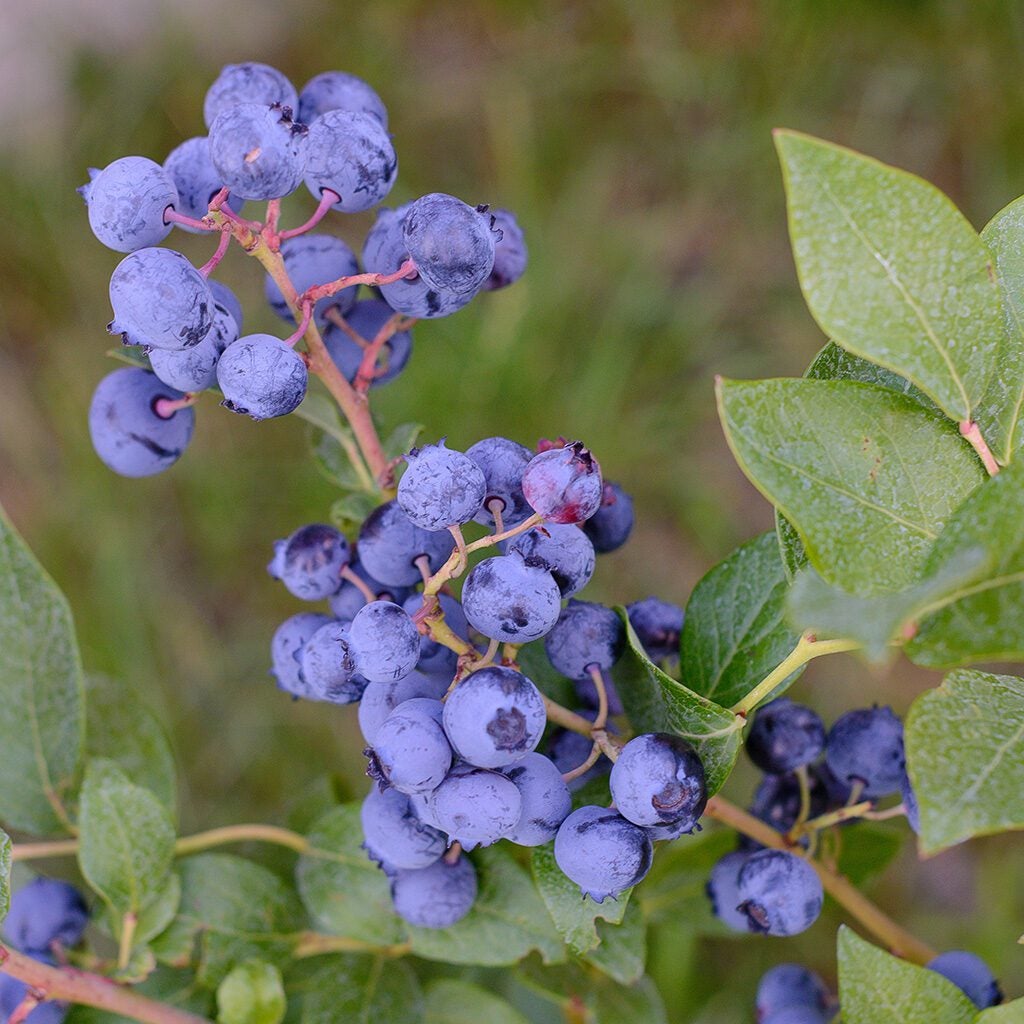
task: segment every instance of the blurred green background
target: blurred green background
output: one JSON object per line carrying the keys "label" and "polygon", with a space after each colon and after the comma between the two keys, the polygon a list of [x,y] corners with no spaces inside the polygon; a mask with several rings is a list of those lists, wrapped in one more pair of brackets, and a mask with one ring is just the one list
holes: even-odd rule
{"label": "blurred green background", "polygon": [[[106,284],[118,257],[95,242],[75,190],[91,167],[131,153],[161,159],[184,138],[202,133],[202,96],[224,62],[257,58],[281,68],[299,86],[320,70],[342,68],[369,79],[386,101],[401,165],[395,203],[434,190],[514,209],[525,229],[533,260],[525,280],[445,320],[419,326],[411,369],[374,402],[384,429],[412,420],[459,448],[487,435],[582,437],[637,500],[638,526],[628,547],[602,561],[590,595],[623,603],[653,593],[682,603],[699,576],[742,540],[771,525],[770,510],[735,470],[716,423],[713,374],[744,377],[800,374],[823,340],[800,299],[786,237],[784,199],[769,130],[783,125],[825,136],[922,174],[950,193],[977,227],[1024,190],[1024,7],[1009,0],[897,0],[737,2],[394,2],[360,5],[298,0],[285,4],[53,0],[30,10],[5,10],[0,145],[0,501],[72,601],[87,666],[133,680],[162,711],[175,736],[183,782],[183,829],[257,818],[276,822],[315,776],[340,768],[361,793],[359,743],[350,715],[287,702],[267,678],[269,635],[298,605],[263,573],[272,540],[325,515],[335,494],[307,456],[304,425],[294,418],[255,425],[203,401],[192,448],[170,473],[140,482],[114,477],[93,455],[84,423],[90,394],[110,364]],[[938,945],[968,945],[1019,980],[1024,958],[1012,942],[1024,928],[1020,844],[978,842],[919,866],[909,852],[876,886],[878,896]],[[745,1020],[757,972],[782,958],[804,958],[831,974],[831,952],[817,929],[805,939],[741,946],[661,941],[657,960],[669,1005],[688,1020]],[[817,665],[798,687],[828,716],[877,698],[904,709],[931,677],[901,665],[880,674],[844,657]],[[261,300],[262,277],[236,249],[219,275],[243,297],[250,329],[280,330]],[[333,218],[326,225],[358,248],[369,217]],[[202,262],[210,240],[176,236],[168,241]],[[297,223],[313,206],[308,194],[286,202],[285,223]],[[729,790],[745,801],[754,775],[741,770]]]}

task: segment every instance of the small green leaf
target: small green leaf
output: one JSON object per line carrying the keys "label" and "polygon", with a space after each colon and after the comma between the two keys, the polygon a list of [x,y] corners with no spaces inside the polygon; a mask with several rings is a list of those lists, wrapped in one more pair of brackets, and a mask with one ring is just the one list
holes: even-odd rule
{"label": "small green leaf", "polygon": [[529,876],[518,864],[508,851],[500,847],[491,847],[474,854],[473,860],[478,872],[478,894],[472,910],[456,924],[441,930],[409,927],[413,953],[423,958],[457,964],[474,964],[484,966],[503,966],[516,963],[536,948],[547,963],[565,958],[563,944]]}
{"label": "small green leaf", "polygon": [[318,962],[323,964],[303,987],[304,991],[301,1024],[423,1024],[424,1000],[418,979],[410,967],[403,961],[379,957],[347,956],[322,957]]}
{"label": "small green leaf", "polygon": [[0,830],[0,923],[5,918],[9,910],[11,893],[12,847],[12,841],[6,833]]}
{"label": "small green leaf", "polygon": [[146,943],[162,933],[174,920],[181,901],[181,880],[177,874],[172,873],[168,878],[163,890],[139,915],[135,935],[135,943]]}
{"label": "small green leaf", "polygon": [[300,857],[296,870],[297,887],[304,903],[320,930],[379,945],[388,945],[402,941],[405,936],[405,927],[393,910],[387,878],[369,858],[362,847],[363,839],[359,803],[353,803],[331,808],[316,821],[308,836],[311,849]]}
{"label": "small green leaf", "polygon": [[67,819],[62,803],[78,771],[83,744],[85,719],[82,669],[70,610],[61,591],[38,563],[0,508],[0,747],[7,784],[0,787],[0,818],[8,827],[43,836],[66,829]]}
{"label": "small green leaf", "polygon": [[903,832],[890,823],[878,824],[865,821],[850,824],[840,832],[842,843],[838,861],[839,872],[859,887],[883,871],[894,859],[901,849]]}
{"label": "small green leaf", "polygon": [[585,959],[622,985],[633,985],[644,975],[646,960],[646,921],[637,901],[632,901],[627,908],[621,924],[614,924],[610,921],[599,921],[600,944],[586,955]]}
{"label": "small green leaf", "polygon": [[389,461],[396,459],[409,453],[416,444],[417,440],[425,428],[422,424],[412,423],[405,423],[394,428],[382,445],[385,455]]}
{"label": "small green leaf", "polygon": [[926,411],[906,397],[878,386],[849,381],[779,379],[747,382],[720,381],[718,388],[719,409],[727,439],[742,471],[795,528],[813,567],[828,581],[855,593],[872,594],[902,589],[915,580],[931,546],[954,511],[985,478],[980,462],[952,423]]}
{"label": "small green leaf", "polygon": [[[800,638],[783,620],[787,583],[775,533],[765,533],[737,549],[727,558],[709,571],[695,587],[686,608],[681,647],[682,677],[692,690],[729,708],[738,702],[791,652]],[[799,669],[782,682],[772,695],[779,697],[800,674]]]}
{"label": "small green leaf", "polygon": [[360,492],[366,488],[370,480],[364,464],[360,473],[361,456],[359,456],[354,436],[349,433],[346,428],[338,426],[337,430],[342,440],[335,434],[316,429],[310,430],[310,445],[317,467],[329,481],[346,491]]}
{"label": "small green leaf", "polygon": [[97,759],[88,762],[80,797],[78,861],[84,877],[119,919],[129,914],[139,915],[165,895],[174,855],[175,831],[165,808],[151,792],[131,782],[119,765],[109,760]]}
{"label": "small green leaf", "polygon": [[741,745],[744,720],[671,678],[648,659],[628,620],[625,609],[616,608],[625,625],[627,634],[627,650],[613,669],[613,678],[627,714],[637,732],[669,732],[688,740],[696,749],[703,762],[710,794],[717,792],[731,771]]}
{"label": "small green leaf", "polygon": [[522,646],[515,657],[521,671],[546,695],[559,703],[568,706],[576,705],[577,697],[573,683],[554,669],[546,654],[543,641],[539,640]]}
{"label": "small green leaf", "polygon": [[457,979],[438,979],[430,983],[427,989],[424,1024],[529,1024],[525,1017],[503,1000],[480,986]]}
{"label": "small green leaf", "polygon": [[606,900],[600,904],[582,897],[579,886],[569,880],[555,862],[552,843],[532,849],[531,864],[534,881],[558,932],[572,951],[580,956],[599,945],[600,939],[597,929],[597,920],[601,918],[615,925],[621,924],[627,907],[631,890],[627,890],[615,900]]}
{"label": "small green leaf", "polygon": [[286,999],[280,972],[275,965],[256,959],[243,961],[231,970],[217,988],[218,1024],[280,1024],[286,1010]]}
{"label": "small green leaf", "polygon": [[901,960],[861,939],[847,926],[840,929],[838,941],[839,995],[844,1024],[972,1024],[977,1013],[976,1007],[955,985],[937,973]]}
{"label": "small green leaf", "polygon": [[775,508],[775,527],[784,569],[787,579],[791,583],[799,571],[808,565],[808,560],[798,533],[790,522]]}
{"label": "small green leaf", "polygon": [[142,347],[120,345],[106,350],[106,355],[116,361],[132,366],[140,367],[152,371],[151,362]]}
{"label": "small green leaf", "polygon": [[379,504],[378,497],[365,491],[357,490],[349,493],[335,501],[331,506],[330,515],[331,522],[343,533],[350,537],[354,537],[358,532],[359,528],[368,516]]}
{"label": "small green leaf", "polygon": [[1024,828],[1024,679],[959,669],[947,676],[941,686],[920,696],[912,706],[904,726],[908,769],[920,809],[920,846],[927,855],[977,835]]}
{"label": "small green leaf", "polygon": [[975,1019],[974,1024],[1024,1024],[1024,999],[1018,999],[1011,1002],[984,1010]]}
{"label": "small green leaf", "polygon": [[924,180],[847,149],[802,134],[779,131],[775,137],[785,179],[791,240],[801,286],[810,310],[826,334],[843,347],[912,381],[956,421],[970,419],[981,403],[1000,364],[999,351],[1004,339],[1000,298],[992,258],[976,232],[948,198]]}

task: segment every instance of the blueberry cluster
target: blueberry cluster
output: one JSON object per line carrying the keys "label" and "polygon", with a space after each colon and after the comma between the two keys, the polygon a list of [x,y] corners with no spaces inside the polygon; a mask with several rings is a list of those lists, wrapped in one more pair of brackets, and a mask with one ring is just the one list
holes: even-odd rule
{"label": "blueberry cluster", "polygon": [[[78,944],[89,921],[88,909],[79,891],[69,883],[40,877],[28,883],[13,894],[3,928],[4,939],[14,948],[34,959],[52,966],[63,956],[63,951]],[[29,993],[27,984],[6,973],[0,973],[0,1018],[7,1020],[23,1002]],[[33,1024],[61,1024],[69,1010],[67,1004],[54,1001],[43,1001],[23,1019]]]}
{"label": "blueberry cluster", "polygon": [[[521,277],[528,258],[522,232],[511,212],[470,205],[447,194],[432,193],[392,210],[382,208],[364,243],[360,260],[340,238],[310,230],[330,210],[355,214],[380,204],[394,186],[398,166],[382,101],[367,83],[343,72],[320,73],[298,92],[281,72],[262,63],[227,65],[207,92],[203,108],[208,133],[185,140],[160,164],[143,156],[127,156],[91,173],[82,189],[93,234],[106,246],[125,255],[109,282],[113,317],[107,329],[138,351],[141,364],[112,371],[97,387],[88,416],[92,441],[101,459],[122,476],[141,477],[164,471],[180,457],[194,433],[194,397],[203,390],[220,390],[225,408],[261,420],[285,415],[297,409],[308,389],[308,360],[294,347],[306,331],[306,306],[328,356],[351,385],[366,375],[366,387],[384,384],[400,374],[411,356],[411,320],[450,315],[482,291],[505,287]],[[263,331],[243,333],[242,308],[229,287],[211,278],[225,247],[198,270],[180,252],[160,246],[174,228],[186,231],[218,231],[247,230],[253,252],[261,246],[279,261],[295,295],[283,295],[281,278],[268,266],[265,295],[272,310],[296,330],[285,339]],[[320,203],[317,214],[303,227],[279,232],[269,206],[266,226],[239,216],[247,200],[275,203],[304,185]],[[361,265],[366,275],[382,275],[386,283],[366,297],[358,297]],[[363,354],[379,334],[369,368]]]}

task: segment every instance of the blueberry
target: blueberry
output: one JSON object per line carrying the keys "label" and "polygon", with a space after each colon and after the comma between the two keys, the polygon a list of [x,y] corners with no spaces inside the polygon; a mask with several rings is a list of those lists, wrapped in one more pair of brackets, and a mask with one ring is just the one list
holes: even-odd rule
{"label": "blueberry", "polygon": [[589,675],[589,668],[595,667],[603,671],[609,670],[622,654],[625,644],[625,630],[620,618],[614,611],[601,605],[572,599],[561,613],[545,639],[545,650],[552,665],[558,672],[570,679],[582,679]]}
{"label": "blueberry", "polygon": [[519,279],[526,270],[528,254],[523,233],[514,215],[510,211],[503,209],[492,209],[493,225],[496,230],[501,232],[501,238],[496,242],[494,261],[491,272],[483,286],[483,290],[496,290],[506,287]]}
{"label": "blueberry", "polygon": [[350,626],[350,645],[359,673],[372,682],[385,682],[394,681],[407,675],[414,669],[419,658],[420,638],[418,630],[402,607],[392,602],[378,600],[368,604],[358,611]]}
{"label": "blueberry", "polygon": [[437,788],[444,779],[452,763],[452,751],[439,720],[443,708],[439,701],[420,698],[405,701],[393,710],[376,731],[373,745],[364,751],[369,760],[368,774],[384,788],[391,786],[405,794],[429,792]]}
{"label": "blueberry", "polygon": [[650,733],[635,737],[624,746],[612,768],[610,783],[613,800],[619,813],[635,824],[648,826],[686,822],[695,825],[707,804],[707,792],[703,764],[693,747],[683,739],[666,733]]}
{"label": "blueberry", "polygon": [[819,716],[809,707],[793,702],[787,698],[780,698],[769,703],[759,709],[746,739],[746,750],[753,763],[764,772],[782,774],[815,761],[823,753],[825,742],[825,728]]}
{"label": "blueberry", "polygon": [[515,550],[534,564],[539,564],[552,574],[563,598],[570,597],[582,590],[592,577],[595,567],[595,552],[592,544],[586,535],[577,526],[552,523],[533,528],[507,542],[507,550]]}
{"label": "blueberry", "polygon": [[732,930],[740,932],[749,932],[749,925],[745,913],[738,909],[741,901],[738,891],[738,878],[740,870],[747,861],[749,854],[737,850],[721,857],[712,868],[705,890],[710,901],[714,915]]}
{"label": "blueberry", "polygon": [[679,656],[680,638],[684,621],[684,610],[678,606],[652,596],[628,605],[626,609],[630,623],[650,659],[657,662],[667,658]]}
{"label": "blueberry", "polygon": [[115,472],[128,477],[143,477],[158,473],[172,465],[182,455],[192,436],[195,418],[192,407],[179,409],[166,418],[156,413],[156,403],[161,399],[175,400],[183,397],[181,393],[166,386],[151,373],[137,367],[122,367],[105,376],[94,392],[89,411],[89,428],[93,445],[101,460]]}
{"label": "blueberry", "polygon": [[[454,651],[433,640],[427,635],[421,635],[419,659],[417,667],[420,671],[453,674],[457,666],[457,656]],[[445,624],[464,640],[468,640],[469,628],[460,603],[454,598],[445,594],[437,595],[444,617]],[[422,594],[412,594],[404,603],[403,607],[408,615],[413,616],[419,611],[423,603]]]}
{"label": "blueberry", "polygon": [[392,879],[392,897],[396,913],[411,925],[437,929],[450,927],[468,914],[476,898],[477,884],[475,868],[467,857],[462,856],[452,865],[443,858],[428,867],[417,870],[399,870]]}
{"label": "blueberry", "polygon": [[970,952],[961,950],[954,950],[941,953],[927,964],[928,969],[940,974],[954,984],[981,1010],[1001,1003],[1004,997],[999,985],[988,966],[981,958]]}
{"label": "blueberry", "polygon": [[408,465],[398,484],[397,499],[399,505],[413,524],[427,531],[438,531],[470,521],[481,507],[485,492],[485,482],[483,474],[475,462],[461,452],[447,449],[443,440],[436,445],[427,445],[413,450],[405,457]]}
{"label": "blueberry", "polygon": [[746,916],[750,931],[775,936],[789,936],[801,933],[811,926],[820,914],[823,903],[823,889],[817,874],[806,860],[789,852],[773,849],[767,849],[750,855],[739,871],[738,884],[739,907]]}
{"label": "blueberry", "polygon": [[781,1010],[760,1020],[760,1024],[825,1024],[828,1018],[818,1010],[811,1007],[801,1006],[793,1006]]}
{"label": "blueberry", "polygon": [[132,156],[118,159],[102,170],[90,169],[90,182],[77,189],[87,204],[90,227],[97,238],[109,248],[118,252],[129,253],[139,249],[158,245],[171,231],[172,225],[164,220],[166,209],[179,206],[179,194],[174,182],[165,169],[148,158]]}
{"label": "blueberry", "polygon": [[[358,262],[349,247],[339,238],[317,233],[311,233],[284,240],[280,250],[289,276],[299,295],[311,287],[359,273]],[[324,327],[327,322],[325,316],[329,309],[336,308],[344,315],[353,307],[356,298],[357,286],[350,286],[330,296],[319,299],[314,306],[314,316],[318,325]],[[294,317],[278,286],[268,274],[264,283],[265,296],[272,310],[287,323],[294,323]]]}
{"label": "blueberry", "polygon": [[[759,819],[781,833],[788,832],[795,824],[801,811],[801,791],[797,776],[793,772],[780,775],[766,774],[755,793],[750,812]],[[812,818],[825,813],[833,806],[843,803],[846,799],[834,801],[824,780],[821,766],[809,766],[809,798],[808,817]],[[744,849],[750,851],[761,848],[755,841],[743,837],[741,841]]]}
{"label": "blueberry", "polygon": [[584,806],[570,814],[562,823],[555,838],[554,851],[556,862],[564,874],[580,887],[581,893],[599,903],[610,897],[614,898],[641,880],[650,869],[653,853],[651,841],[642,829],[628,821],[614,810],[592,806]]}
{"label": "blueberry", "polygon": [[488,506],[494,500],[501,502],[501,514],[504,528],[516,525],[529,517],[532,511],[522,492],[522,474],[532,458],[532,453],[525,446],[504,437],[490,437],[477,442],[467,450],[466,455],[475,461],[484,474],[486,485],[484,504],[475,517],[476,521],[486,526],[493,527],[495,522]]}
{"label": "blueberry", "polygon": [[557,584],[549,572],[524,560],[518,553],[484,559],[469,573],[462,591],[463,609],[470,624],[485,636],[507,643],[523,644],[544,636],[554,625],[560,613],[560,593]]}
{"label": "blueberry", "polygon": [[215,387],[217,382],[216,369],[218,362],[226,347],[238,339],[238,326],[231,311],[215,300],[213,308],[213,325],[205,338],[196,345],[186,349],[170,349],[154,348],[149,352],[150,363],[154,373],[166,384],[183,392],[196,392]]}
{"label": "blueberry", "polygon": [[514,783],[498,772],[467,765],[456,765],[429,798],[435,820],[440,828],[467,850],[480,846],[488,846],[509,835],[517,826],[522,814],[522,797]]}
{"label": "blueberry", "polygon": [[[0,973],[0,1019],[9,1020],[29,992],[27,984],[6,973]],[[63,1002],[47,1000],[41,1003],[26,1016],[25,1021],[29,1024],[62,1024],[69,1010],[69,1005]],[[53,966],[52,958],[37,955],[32,958]]]}
{"label": "blueberry", "polygon": [[360,530],[358,544],[361,561],[368,572],[389,586],[409,586],[421,581],[421,573],[415,562],[421,555],[427,558],[430,573],[436,572],[447,559],[454,548],[454,539],[448,531],[434,532],[420,529],[413,524],[394,500],[376,508],[364,522]]}
{"label": "blueberry", "polygon": [[[549,757],[561,773],[565,774],[571,772],[586,761],[592,750],[593,742],[590,738],[573,731],[557,728],[551,735],[547,752]],[[611,763],[603,756],[582,775],[575,778],[568,783],[569,792],[574,792],[582,788],[585,784],[610,772]],[[597,714],[591,710],[579,710],[579,714],[593,721]]]}
{"label": "blueberry", "polygon": [[3,933],[8,942],[20,951],[30,954],[48,953],[54,943],[67,947],[75,946],[81,939],[89,919],[89,913],[83,897],[75,887],[70,884],[56,879],[36,878],[15,892],[11,898],[9,913],[3,923]]}
{"label": "blueberry", "polygon": [[299,95],[298,106],[298,118],[302,123],[310,125],[319,117],[328,111],[337,109],[357,111],[375,116],[386,129],[388,122],[387,111],[382,100],[366,82],[356,76],[340,71],[329,71],[317,75],[306,83]]}
{"label": "blueberry", "polygon": [[214,314],[214,300],[207,282],[181,253],[165,248],[143,248],[129,254],[116,267],[110,281],[109,294],[114,316],[107,329],[110,334],[121,334],[124,343],[155,348],[181,349],[198,345],[212,329]]}
{"label": "blueberry", "polygon": [[514,669],[498,666],[489,666],[475,672],[459,683],[447,698],[444,710],[444,727],[450,741],[459,755],[471,764],[479,767],[494,768],[510,765],[523,759],[538,746],[546,724],[546,713],[543,698],[532,681]]}
{"label": "blueberry", "polygon": [[530,753],[504,773],[518,788],[522,801],[522,809],[519,821],[508,837],[514,844],[531,847],[542,845],[552,840],[561,824],[572,810],[571,796],[558,768],[549,758],[537,753]]}
{"label": "blueberry", "polygon": [[219,386],[224,395],[223,406],[237,413],[248,415],[256,421],[286,415],[299,406],[305,396],[308,379],[306,364],[293,348],[277,337],[267,334],[251,334],[239,339],[226,349],[217,364],[217,377]]}
{"label": "blueberry", "polygon": [[366,687],[358,707],[358,723],[364,740],[372,745],[380,726],[396,707],[408,700],[423,697],[439,700],[446,692],[450,684],[450,678],[422,673],[414,671],[402,679],[388,683],[371,683]]}
{"label": "blueberry", "polygon": [[523,492],[531,508],[549,521],[559,523],[580,523],[591,517],[600,507],[603,491],[600,467],[589,451],[578,440],[559,448],[547,450],[534,457],[524,471],[522,481]]}
{"label": "blueberry", "polygon": [[905,811],[907,821],[912,831],[916,834],[920,834],[920,810],[917,798],[908,774],[904,772],[900,784],[900,792]]}
{"label": "blueberry", "polygon": [[243,322],[243,310],[237,297],[230,288],[220,282],[209,278],[207,283],[216,306],[226,309],[233,318],[237,327],[237,333],[241,333]]}
{"label": "blueberry", "polygon": [[819,976],[801,965],[793,963],[784,963],[772,968],[762,976],[758,985],[755,1003],[760,1020],[771,1018],[783,1011],[793,1009],[805,1009],[819,1013],[818,1019],[824,1021],[831,1008],[830,993]]}
{"label": "blueberry", "polygon": [[583,530],[591,540],[597,553],[609,553],[621,547],[627,540],[632,530],[634,521],[633,498],[616,483],[604,482],[601,504],[595,513],[582,524]]}
{"label": "blueberry", "polygon": [[905,762],[902,723],[889,706],[852,710],[836,720],[828,734],[826,745],[826,763],[839,781],[851,785],[862,782],[862,796],[871,799],[879,799],[899,791],[901,781],[905,773]]}
{"label": "blueberry", "polygon": [[[354,383],[362,362],[364,349],[341,328],[331,323],[323,333],[323,340],[332,359],[349,383]],[[412,336],[410,331],[400,331],[384,342],[378,362],[377,373],[372,379],[371,386],[376,387],[390,382],[400,374],[407,364],[412,352]],[[365,340],[372,341],[380,329],[396,312],[380,299],[367,299],[358,302],[345,316],[348,326]]]}
{"label": "blueberry", "polygon": [[[172,151],[165,160],[163,167],[177,188],[178,200],[174,208],[181,214],[196,219],[201,219],[208,214],[210,201],[222,190],[223,183],[211,160],[208,136],[189,138]],[[244,205],[244,201],[240,196],[231,195],[225,204],[237,213]],[[188,225],[176,224],[179,228],[190,233],[202,233],[200,229]]]}
{"label": "blueberry", "polygon": [[271,643],[272,673],[276,679],[278,688],[299,697],[307,697],[307,689],[301,677],[301,657],[304,646],[320,628],[333,622],[328,616],[314,613],[299,613],[284,621],[275,632]]}
{"label": "blueberry", "polygon": [[276,542],[274,558],[268,567],[268,572],[283,582],[291,594],[301,599],[313,601],[325,599],[338,590],[341,582],[340,574],[350,559],[349,545],[345,537],[333,527],[325,524],[311,524],[295,530],[286,540]]}
{"label": "blueberry", "polygon": [[294,87],[280,71],[268,65],[255,62],[225,66],[207,92],[204,101],[204,118],[208,129],[221,113],[240,104],[258,104],[264,106],[276,104],[290,107],[293,111],[298,108],[298,96]]}
{"label": "blueberry", "polygon": [[242,199],[267,200],[284,197],[295,191],[302,182],[305,166],[304,153],[307,131],[305,126],[292,121],[288,107],[243,103],[224,110],[210,126],[209,143],[211,160],[224,185]]}
{"label": "blueberry", "polygon": [[[355,615],[367,602],[365,594],[354,584],[343,578],[339,590],[329,598],[332,613],[340,619],[351,620]],[[373,578],[362,565],[355,553],[349,565],[349,570],[359,577],[379,599],[401,604],[405,602],[409,590],[404,587],[390,587]]]}
{"label": "blueberry", "polygon": [[383,862],[399,869],[416,869],[428,867],[444,854],[448,841],[443,833],[422,822],[413,810],[408,796],[393,788],[383,791],[375,786],[364,800],[361,809],[361,820],[367,853],[377,863]]}
{"label": "blueberry", "polygon": [[302,648],[300,656],[300,678],[305,692],[300,695],[307,698],[341,705],[354,703],[360,699],[368,684],[365,678],[357,674],[354,659],[350,651],[348,622],[332,621],[318,628]]}

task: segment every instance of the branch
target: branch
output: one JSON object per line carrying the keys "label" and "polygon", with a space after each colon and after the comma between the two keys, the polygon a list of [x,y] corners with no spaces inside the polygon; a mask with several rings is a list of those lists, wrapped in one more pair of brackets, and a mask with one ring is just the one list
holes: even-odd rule
{"label": "branch", "polygon": [[959,422],[959,433],[971,444],[981,460],[989,476],[993,476],[997,474],[1000,468],[997,462],[982,435],[978,424],[970,419]]}

